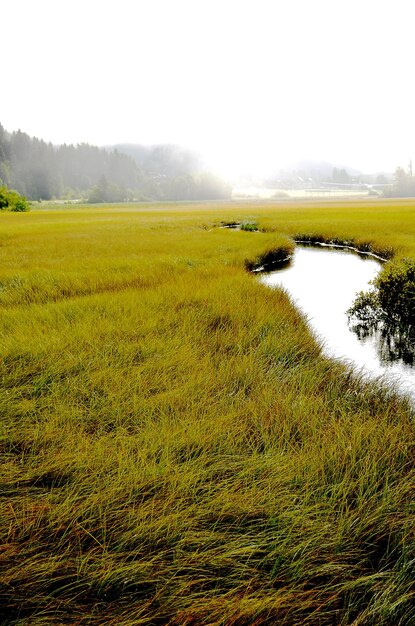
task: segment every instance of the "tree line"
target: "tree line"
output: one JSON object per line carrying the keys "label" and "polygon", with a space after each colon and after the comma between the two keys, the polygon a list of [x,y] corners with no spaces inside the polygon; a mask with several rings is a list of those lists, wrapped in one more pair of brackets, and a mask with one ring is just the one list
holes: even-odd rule
{"label": "tree line", "polygon": [[10,133],[0,124],[0,186],[12,188],[30,200],[79,199],[95,202],[117,202],[135,200],[197,200],[225,198],[230,196],[230,187],[217,177],[201,170],[197,157],[191,152],[171,145],[150,147],[129,145],[116,147],[102,148],[85,143],[56,145],[28,135],[20,130]]}
{"label": "tree line", "polygon": [[398,167],[395,172],[393,187],[388,191],[386,195],[396,197],[415,197],[415,177],[412,170],[412,162],[410,162],[408,168]]}

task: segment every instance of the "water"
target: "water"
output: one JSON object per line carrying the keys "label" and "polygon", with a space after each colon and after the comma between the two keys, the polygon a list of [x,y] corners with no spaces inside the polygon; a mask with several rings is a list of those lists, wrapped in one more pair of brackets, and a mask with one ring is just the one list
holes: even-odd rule
{"label": "water", "polygon": [[400,391],[410,396],[415,403],[415,367],[396,356],[396,351],[389,350],[390,340],[384,338],[379,331],[374,331],[368,337],[360,336],[349,327],[346,312],[353,302],[357,293],[370,287],[369,282],[376,277],[381,267],[379,262],[367,256],[362,256],[348,251],[297,246],[293,259],[287,267],[260,276],[260,280],[271,287],[284,287],[306,316],[314,333],[322,343],[324,353],[333,358],[338,358],[349,363],[367,376],[376,377],[380,376],[388,383],[393,385]]}

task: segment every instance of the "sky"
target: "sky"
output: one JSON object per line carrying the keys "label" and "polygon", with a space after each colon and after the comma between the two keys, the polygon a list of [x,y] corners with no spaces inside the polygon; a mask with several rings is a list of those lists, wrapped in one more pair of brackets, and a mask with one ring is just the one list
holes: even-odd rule
{"label": "sky", "polygon": [[175,143],[200,152],[208,166],[225,175],[270,173],[301,159],[324,160],[370,172],[391,171],[415,158],[415,100],[413,15],[413,0],[186,0],[3,0],[1,8],[1,56],[0,123],[9,131],[20,130],[53,143],[86,143],[104,145],[127,142],[144,144]]}

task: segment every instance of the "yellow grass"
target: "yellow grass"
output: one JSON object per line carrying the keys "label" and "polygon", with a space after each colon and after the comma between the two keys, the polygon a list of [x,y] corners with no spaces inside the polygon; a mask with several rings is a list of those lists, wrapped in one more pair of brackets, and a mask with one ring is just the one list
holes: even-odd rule
{"label": "yellow grass", "polygon": [[[0,620],[12,624],[212,624],[408,624],[414,621],[413,464],[414,441],[410,407],[389,390],[363,382],[346,368],[323,357],[301,316],[283,292],[269,290],[244,268],[270,250],[292,251],[292,238],[300,234],[345,240],[380,251],[394,251],[394,262],[415,252],[415,205],[409,202],[352,204],[216,204],[83,208],[0,215],[1,391],[1,431]],[[262,232],[242,232],[219,228],[222,221],[256,221]]]}

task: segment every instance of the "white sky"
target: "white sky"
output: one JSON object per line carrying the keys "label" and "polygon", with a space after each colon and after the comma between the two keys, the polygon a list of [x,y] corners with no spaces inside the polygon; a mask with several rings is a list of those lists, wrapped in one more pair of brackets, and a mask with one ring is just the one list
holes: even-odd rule
{"label": "white sky", "polygon": [[284,164],[302,158],[330,160],[368,171],[384,169],[392,171],[415,155],[414,0],[157,0],[2,0],[0,14],[1,30],[0,49],[1,59],[0,122],[8,131],[21,130],[54,143],[176,143],[199,150],[226,175],[241,171],[271,171]]}

